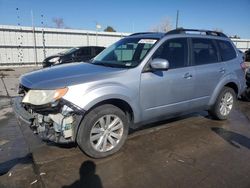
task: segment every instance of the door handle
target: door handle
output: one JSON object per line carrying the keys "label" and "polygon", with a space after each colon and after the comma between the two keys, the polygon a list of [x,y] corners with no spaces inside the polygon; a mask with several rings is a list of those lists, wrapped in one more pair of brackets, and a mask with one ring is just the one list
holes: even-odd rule
{"label": "door handle", "polygon": [[220,68],[219,72],[223,74],[225,73],[225,68]]}
{"label": "door handle", "polygon": [[185,79],[191,79],[192,77],[193,76],[189,73],[186,73],[184,76]]}

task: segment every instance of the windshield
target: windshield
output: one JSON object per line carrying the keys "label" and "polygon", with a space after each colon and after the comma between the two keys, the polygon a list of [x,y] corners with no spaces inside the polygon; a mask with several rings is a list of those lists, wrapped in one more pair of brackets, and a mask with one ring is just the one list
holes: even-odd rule
{"label": "windshield", "polygon": [[69,54],[70,54],[78,50],[80,48],[71,48],[69,49],[68,49],[64,51],[60,52],[60,54],[66,54],[64,55]]}
{"label": "windshield", "polygon": [[124,38],[107,48],[93,59],[91,63],[104,66],[117,67],[121,67],[130,68],[135,67],[140,64],[141,61],[152,47],[157,41],[158,39],[135,38],[134,38]]}

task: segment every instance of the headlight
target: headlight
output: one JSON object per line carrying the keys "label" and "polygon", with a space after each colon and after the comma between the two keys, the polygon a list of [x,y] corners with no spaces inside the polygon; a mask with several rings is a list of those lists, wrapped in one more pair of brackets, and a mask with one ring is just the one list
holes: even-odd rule
{"label": "headlight", "polygon": [[61,88],[63,89],[49,90],[29,90],[27,94],[25,96],[22,101],[23,103],[27,103],[35,105],[42,105],[50,103],[55,101],[61,98],[67,93],[68,89],[69,88]]}
{"label": "headlight", "polygon": [[50,58],[49,62],[53,62],[53,63],[57,62],[60,58],[61,57],[55,57],[51,59]]}

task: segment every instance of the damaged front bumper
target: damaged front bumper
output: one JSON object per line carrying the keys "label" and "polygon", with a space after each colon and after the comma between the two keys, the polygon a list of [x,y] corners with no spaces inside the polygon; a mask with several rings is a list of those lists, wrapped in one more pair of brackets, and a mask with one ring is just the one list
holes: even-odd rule
{"label": "damaged front bumper", "polygon": [[55,103],[46,105],[38,106],[23,104],[22,101],[22,97],[16,97],[13,102],[13,108],[18,118],[25,124],[31,128],[31,130],[45,141],[52,141],[58,143],[68,143],[76,141],[77,131],[80,124],[85,111],[81,109],[73,104],[63,99],[61,99]]}

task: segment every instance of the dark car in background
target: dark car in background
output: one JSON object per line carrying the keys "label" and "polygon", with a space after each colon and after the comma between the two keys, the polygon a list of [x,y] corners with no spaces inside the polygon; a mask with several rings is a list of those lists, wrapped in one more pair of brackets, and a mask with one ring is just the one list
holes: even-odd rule
{"label": "dark car in background", "polygon": [[248,69],[246,73],[246,82],[247,88],[243,96],[245,100],[250,102],[250,69]]}
{"label": "dark car in background", "polygon": [[250,50],[249,48],[246,52],[245,50],[245,61],[250,62]]}
{"label": "dark car in background", "polygon": [[71,48],[67,50],[54,55],[50,56],[45,59],[44,58],[43,64],[42,62],[43,67],[48,67],[60,64],[75,62],[77,62],[88,61],[93,58],[105,49],[105,47],[95,46],[86,46],[82,47],[77,47]]}

